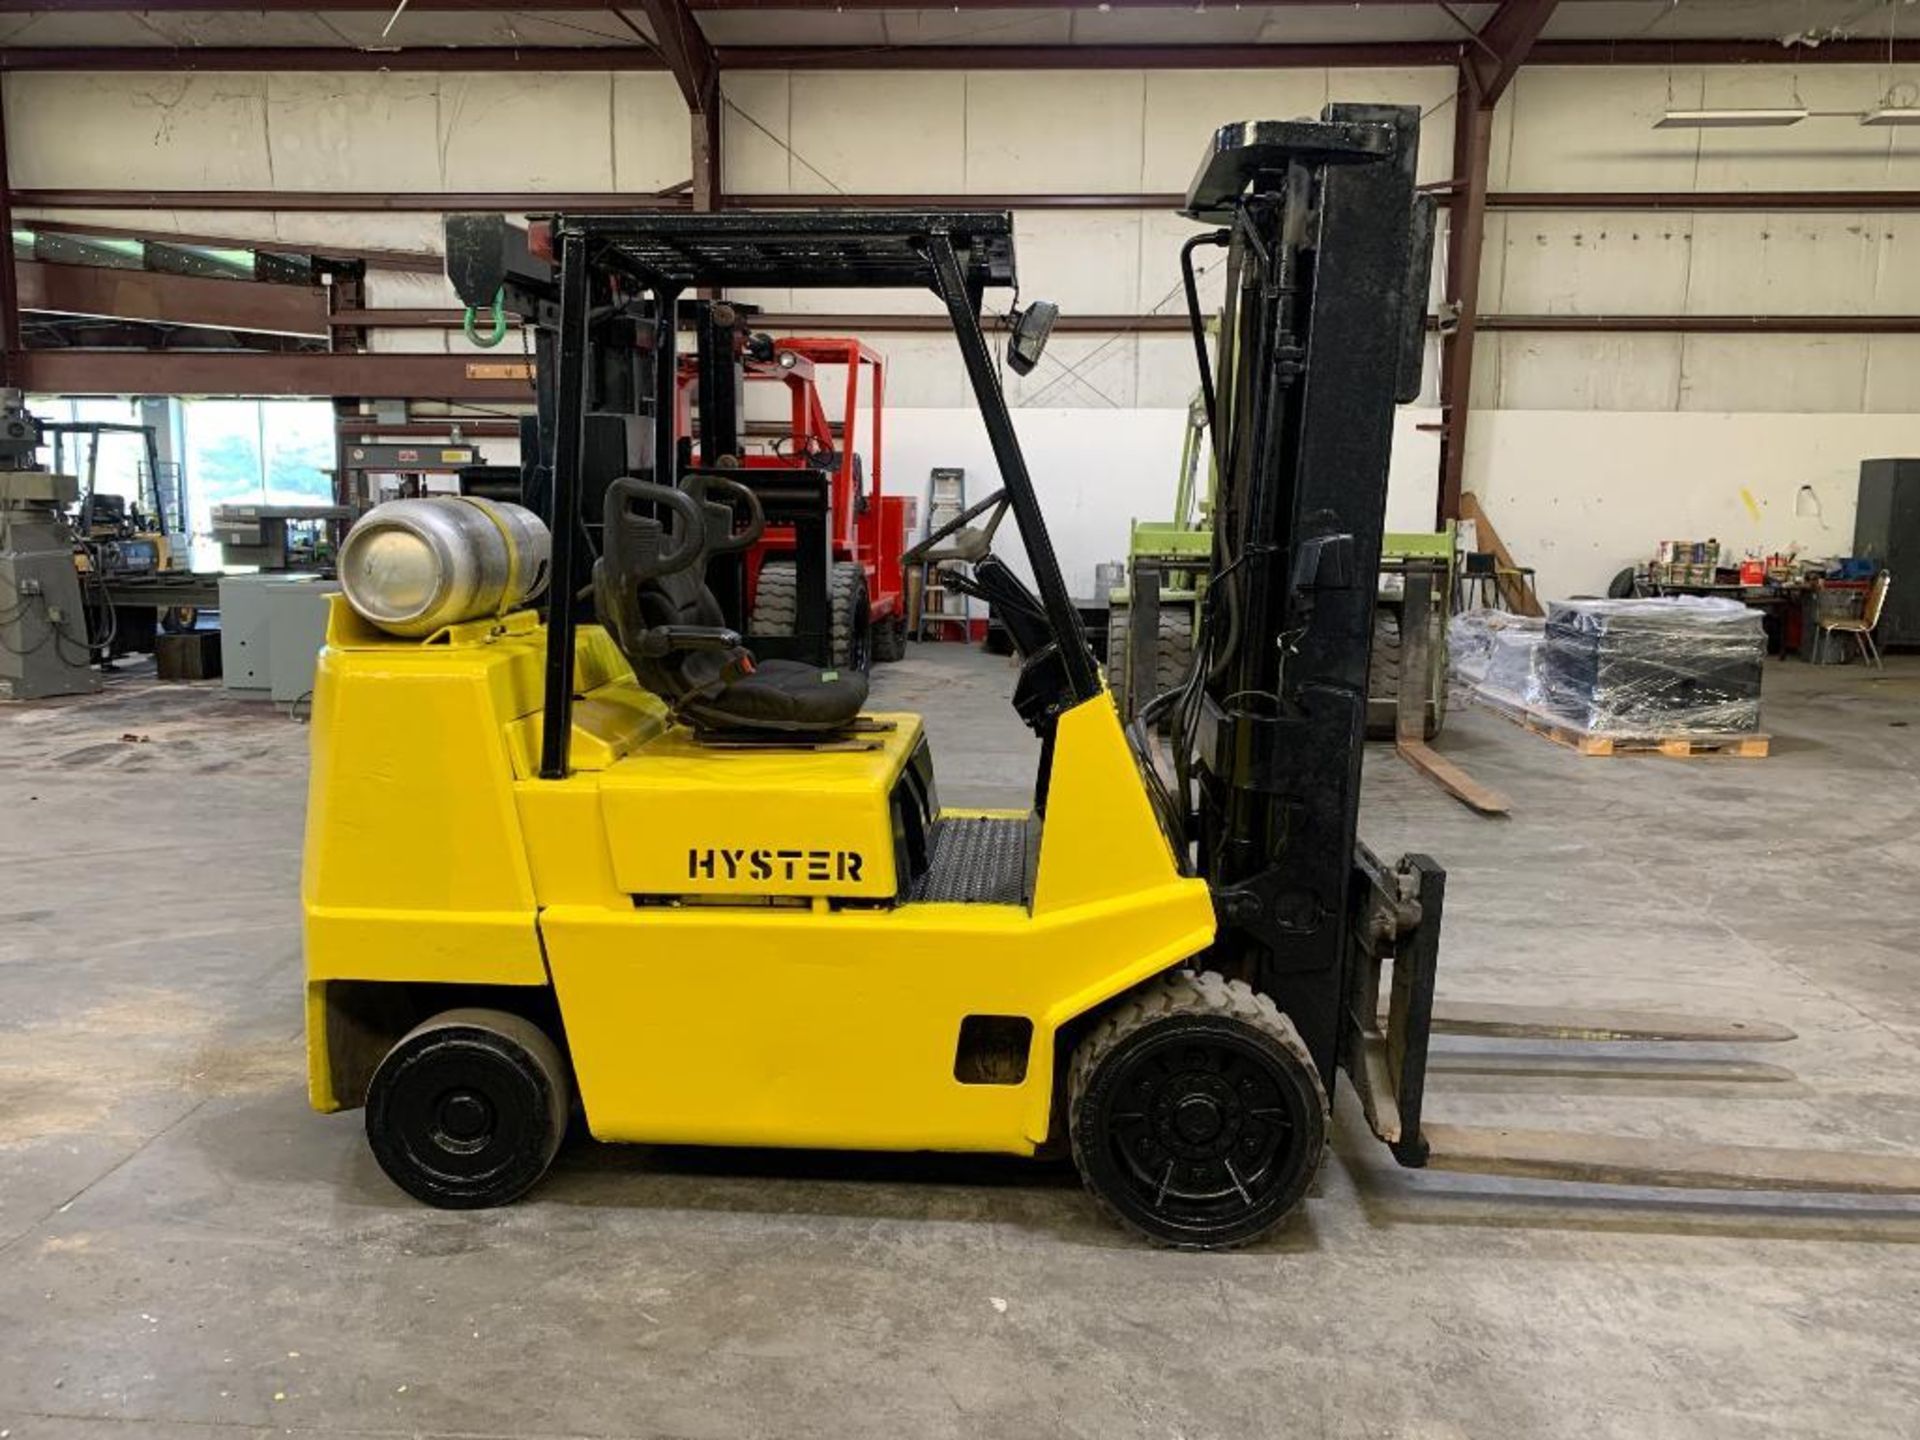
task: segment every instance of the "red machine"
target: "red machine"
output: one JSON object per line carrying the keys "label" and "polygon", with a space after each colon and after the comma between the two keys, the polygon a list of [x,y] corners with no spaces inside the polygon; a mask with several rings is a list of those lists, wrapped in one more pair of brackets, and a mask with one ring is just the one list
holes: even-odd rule
{"label": "red machine", "polygon": [[[756,653],[840,668],[866,669],[871,662],[903,659],[906,635],[903,554],[910,501],[882,493],[882,460],[885,360],[856,338],[838,337],[772,339],[748,333],[737,306],[703,303],[696,354],[683,360],[679,371],[677,432],[697,445],[701,465],[744,469],[743,479],[760,497],[768,522],[762,539],[746,551],[731,583],[715,587],[730,620],[753,638]],[[786,420],[748,419],[747,385],[784,385]],[[839,406],[838,419],[830,417],[822,384]]]}

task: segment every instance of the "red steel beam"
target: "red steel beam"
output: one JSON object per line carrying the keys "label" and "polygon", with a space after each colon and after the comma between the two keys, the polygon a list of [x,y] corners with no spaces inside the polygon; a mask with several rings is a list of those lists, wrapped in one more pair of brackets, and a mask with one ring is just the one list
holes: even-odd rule
{"label": "red steel beam", "polygon": [[1487,208],[1509,211],[1661,212],[1666,211],[1899,211],[1920,209],[1920,189],[1912,190],[1832,190],[1717,192],[1510,192],[1488,194]]}
{"label": "red steel beam", "polygon": [[109,239],[120,238],[155,242],[286,254],[317,255],[332,259],[364,261],[370,268],[421,273],[441,273],[444,267],[443,256],[433,252],[392,250],[355,244],[344,246],[332,243],[256,238],[115,226],[36,217],[21,217],[17,222],[22,230]]}
{"label": "red steel beam", "polygon": [[1472,72],[1480,105],[1492,109],[1532,50],[1542,30],[1557,8],[1558,0],[1505,0],[1461,53],[1461,65]]}
{"label": "red steel beam", "polygon": [[328,331],[325,290],[251,281],[175,275],[151,271],[21,261],[16,267],[19,306],[25,310],[282,334],[324,336]]}
{"label": "red steel beam", "polygon": [[[315,9],[347,13],[392,13],[398,0],[325,0],[318,6],[295,0],[56,0],[0,0],[0,14],[25,14],[51,11],[168,13],[193,12],[311,13]],[[410,0],[409,11],[488,13],[609,10],[618,8],[616,0]],[[718,11],[797,12],[912,8],[898,0],[689,0],[689,8],[695,12]],[[955,11],[1060,8],[1064,0],[943,0],[938,8]],[[1111,9],[1193,9],[1192,0],[1106,0]],[[1269,5],[1328,7],[1335,0],[1264,0]],[[1338,0],[1339,5],[1405,5],[1419,0]]]}
{"label": "red steel beam", "polygon": [[[710,212],[719,207],[723,191],[721,125],[720,66],[713,48],[685,0],[640,0],[652,30],[651,45],[665,61],[679,86],[689,112],[691,128],[692,207],[695,212]],[[637,34],[641,33],[625,15],[616,11],[621,22]]]}
{"label": "red steel beam", "polygon": [[[1396,68],[1456,65],[1463,45],[1449,40],[1312,44],[1050,45],[932,45],[845,47],[719,47],[714,53],[720,70],[995,70]],[[219,72],[661,71],[669,68],[655,50],[639,45],[353,48],[347,47],[15,47],[0,49],[0,70]],[[1825,65],[1900,65],[1920,62],[1920,40],[1833,40],[1817,45],[1785,45],[1773,40],[1603,41],[1541,41],[1532,49],[1531,64],[1572,66]]]}
{"label": "red steel beam", "polygon": [[31,189],[13,191],[13,204],[58,209],[182,209],[254,211],[440,213],[460,211],[595,211],[685,210],[689,204],[685,196],[662,196],[641,192],[411,192],[262,190],[159,190]]}
{"label": "red steel beam", "polygon": [[324,46],[230,47],[115,46],[111,47],[0,47],[0,70],[229,73],[274,72],[462,72],[495,71],[559,72],[662,71],[668,68],[658,51],[639,45],[587,45],[579,46],[415,46],[383,48]]}
{"label": "red steel beam", "polygon": [[[390,14],[397,8],[398,0],[324,0],[318,5],[297,0],[0,0],[0,14],[26,14],[52,12],[138,13],[157,14],[186,12],[311,13],[315,10]],[[408,0],[406,10],[421,12],[509,13],[515,11],[588,11],[614,8],[615,0]]]}
{"label": "red steel beam", "polygon": [[1486,330],[1556,333],[1727,334],[1775,335],[1920,334],[1920,315],[1768,315],[1490,315],[1478,317],[1479,328]]}
{"label": "red steel beam", "polygon": [[[470,210],[521,213],[552,211],[681,211],[690,206],[687,196],[620,192],[397,192],[35,189],[13,191],[14,205],[58,209],[439,213]],[[1489,192],[1485,204],[1489,210],[1623,212],[1698,211],[1907,211],[1920,209],[1920,190],[1808,190],[1717,192]],[[1179,209],[1185,197],[1174,193],[993,193],[973,194],[797,194],[737,193],[724,196],[731,208],[785,210],[860,208],[1166,211]],[[351,256],[384,268],[438,271],[439,255],[290,240],[263,240],[103,226],[85,222],[22,218],[21,225],[67,233]],[[1437,192],[1435,198],[1445,206],[1455,202],[1453,193]]]}
{"label": "red steel beam", "polygon": [[370,353],[293,353],[88,350],[31,350],[21,355],[19,385],[42,394],[159,394],[237,396],[302,396],[348,398],[398,398],[447,401],[531,402],[529,379],[515,372],[520,364],[485,361],[454,355]]}
{"label": "red steel beam", "polygon": [[17,384],[16,352],[20,346],[20,306],[13,240],[14,225],[6,143],[4,95],[0,95],[0,386],[12,387]]}
{"label": "red steel beam", "polygon": [[[1488,331],[1563,333],[1905,334],[1920,332],[1920,315],[1542,315],[1478,315],[1477,328]],[[893,312],[763,312],[750,318],[756,329],[831,334],[942,333],[950,327],[943,315]],[[1186,333],[1189,323],[1182,313],[1061,315],[1054,328],[1063,333],[1116,334]],[[419,329],[454,329],[462,325],[462,312],[456,309],[418,308],[370,308],[335,312],[335,326]]]}
{"label": "red steel beam", "polygon": [[1471,398],[1472,374],[1487,204],[1493,116],[1499,98],[1535,49],[1537,38],[1556,8],[1556,0],[1505,0],[1462,52],[1457,73],[1445,287],[1454,322],[1441,343],[1442,431],[1436,509],[1438,526],[1459,518]]}

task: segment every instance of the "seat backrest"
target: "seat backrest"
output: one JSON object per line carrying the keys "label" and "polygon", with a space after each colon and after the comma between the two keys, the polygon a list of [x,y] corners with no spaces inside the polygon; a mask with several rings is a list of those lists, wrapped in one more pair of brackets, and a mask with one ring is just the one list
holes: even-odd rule
{"label": "seat backrest", "polygon": [[[663,632],[687,626],[716,631],[725,627],[723,611],[705,580],[707,554],[717,535],[727,535],[732,523],[729,507],[690,492],[623,477],[608,487],[604,510],[603,553],[593,569],[596,610],[645,688],[674,703],[712,684],[734,658],[738,647],[708,648],[697,652],[676,647]],[[652,514],[634,509],[645,504]]]}
{"label": "seat backrest", "polygon": [[1876,629],[1891,582],[1890,571],[1882,569],[1875,578],[1864,607],[1862,617],[1868,630]]}

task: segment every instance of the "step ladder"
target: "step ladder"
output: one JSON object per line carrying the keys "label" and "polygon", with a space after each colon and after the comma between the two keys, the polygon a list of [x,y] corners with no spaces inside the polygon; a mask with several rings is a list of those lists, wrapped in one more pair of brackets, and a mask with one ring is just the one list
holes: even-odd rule
{"label": "step ladder", "polygon": [[[939,639],[942,626],[959,626],[962,643],[971,639],[970,598],[940,583],[941,566],[922,564],[919,614],[914,633],[915,641],[926,641],[930,625]],[[921,534],[923,539],[954,519],[967,507],[965,469],[957,467],[934,467],[930,472],[926,494],[925,519]]]}

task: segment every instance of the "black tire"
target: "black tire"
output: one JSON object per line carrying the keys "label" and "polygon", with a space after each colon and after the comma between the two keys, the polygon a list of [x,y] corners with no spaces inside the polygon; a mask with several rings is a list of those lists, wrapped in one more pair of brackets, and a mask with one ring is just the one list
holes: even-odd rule
{"label": "black tire", "polygon": [[[830,667],[868,673],[874,658],[874,639],[864,566],[850,562],[836,562],[829,571]],[[796,634],[798,611],[797,568],[791,559],[769,560],[761,568],[748,625],[748,638],[788,638]],[[901,637],[904,656],[904,632]]]}
{"label": "black tire", "polygon": [[873,627],[872,659],[878,663],[898,662],[905,659],[907,646],[907,634],[904,614],[897,613]]}
{"label": "black tire", "polygon": [[767,560],[760,569],[747,628],[748,637],[788,638],[794,634],[797,626],[798,600],[797,572],[794,562],[789,560]]}
{"label": "black tire", "polygon": [[865,568],[857,563],[837,561],[830,572],[831,660],[835,669],[869,673],[874,658],[873,631]]}
{"label": "black tire", "polygon": [[1123,1225],[1158,1244],[1185,1249],[1233,1248],[1259,1239],[1297,1212],[1318,1170],[1327,1142],[1328,1102],[1317,1072],[1295,1029],[1269,998],[1213,972],[1180,971],[1159,978],[1126,997],[1076,1046],[1069,1071],[1069,1137],[1076,1166],[1095,1201]]}
{"label": "black tire", "polygon": [[521,1196],[544,1175],[565,1134],[569,1103],[567,1068],[554,1042],[533,1022],[502,1011],[459,1008],[434,1016],[403,1037],[384,1058],[372,1078],[366,1103],[366,1130],[373,1154],[387,1176],[413,1197],[438,1208],[465,1209],[504,1205]]}
{"label": "black tire", "polygon": [[[1397,738],[1397,705],[1401,681],[1403,646],[1400,609],[1382,604],[1375,609],[1370,661],[1366,734],[1368,739],[1387,740]],[[1446,684],[1443,670],[1431,680],[1428,709],[1423,728],[1424,739],[1431,740],[1438,735],[1444,723],[1446,707]],[[1429,642],[1436,645],[1443,643],[1443,636],[1433,636]]]}
{"label": "black tire", "polygon": [[[1162,694],[1180,684],[1186,677],[1190,668],[1193,650],[1194,610],[1185,602],[1162,603],[1159,613],[1159,632],[1156,644],[1153,694]],[[1118,702],[1125,698],[1127,684],[1127,648],[1130,642],[1131,610],[1130,605],[1113,605],[1109,610],[1106,669],[1109,688]]]}

